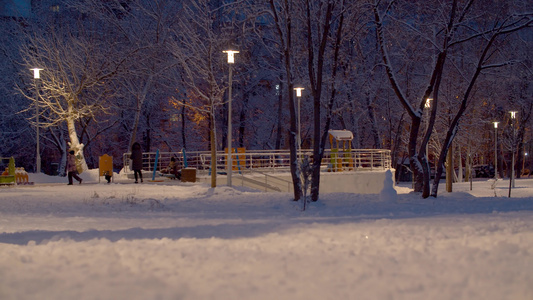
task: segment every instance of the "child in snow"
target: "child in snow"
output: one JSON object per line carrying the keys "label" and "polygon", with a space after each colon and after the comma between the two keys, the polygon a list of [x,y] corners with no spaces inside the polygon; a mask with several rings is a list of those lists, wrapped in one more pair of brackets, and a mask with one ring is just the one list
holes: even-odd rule
{"label": "child in snow", "polygon": [[173,174],[179,181],[181,178],[181,171],[178,170],[178,166],[177,166],[175,157],[172,157],[170,162],[167,168],[163,170],[162,169],[162,173],[169,174]]}

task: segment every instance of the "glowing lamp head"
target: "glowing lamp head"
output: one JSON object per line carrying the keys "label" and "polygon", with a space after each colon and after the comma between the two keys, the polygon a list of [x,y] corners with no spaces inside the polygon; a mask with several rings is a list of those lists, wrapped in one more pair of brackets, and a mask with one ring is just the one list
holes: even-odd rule
{"label": "glowing lamp head", "polygon": [[302,91],[305,89],[301,87],[297,87],[293,89],[296,91],[296,95],[297,97],[301,97],[302,95]]}
{"label": "glowing lamp head", "polygon": [[425,108],[430,108],[431,106],[431,101],[434,99],[430,98],[428,98],[426,99]]}
{"label": "glowing lamp head", "polygon": [[40,71],[44,69],[38,68],[32,68],[34,69],[29,69],[33,71],[34,75],[34,79],[40,79]]}
{"label": "glowing lamp head", "polygon": [[239,51],[231,50],[226,50],[224,51],[223,52],[223,53],[227,53],[228,55],[228,63],[233,64],[235,62],[234,55],[235,54],[239,53]]}
{"label": "glowing lamp head", "polygon": [[516,119],[516,115],[517,111],[512,111],[508,112],[511,114],[511,119]]}

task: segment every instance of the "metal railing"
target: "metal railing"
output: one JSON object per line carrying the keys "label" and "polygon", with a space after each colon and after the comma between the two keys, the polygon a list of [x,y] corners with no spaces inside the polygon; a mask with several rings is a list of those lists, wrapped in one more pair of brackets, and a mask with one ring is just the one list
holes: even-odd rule
{"label": "metal railing", "polygon": [[[337,152],[327,149],[322,160],[321,167],[322,171],[338,172],[343,171],[353,171],[382,170],[391,168],[391,155],[390,150],[380,149],[354,149],[350,151],[341,151]],[[233,168],[234,172],[244,173],[253,171],[272,172],[290,172],[290,154],[288,150],[247,150],[243,153],[233,153],[232,158]],[[151,152],[143,153],[143,170],[148,171],[154,171],[154,166],[158,172],[168,166],[172,157],[174,157],[179,168],[189,167],[197,169],[198,175],[209,173],[211,162],[211,153],[208,151],[189,151],[187,152],[160,152],[156,163],[156,152]],[[226,168],[227,154],[221,151],[216,153],[217,165],[217,172],[225,174]],[[300,159],[307,157],[311,163],[313,160],[313,154],[312,149],[302,149],[297,157]],[[130,171],[130,152],[123,155],[124,170]]]}
{"label": "metal railing", "polygon": [[234,180],[235,179],[234,183],[239,184],[239,182],[241,186],[246,186],[258,189],[267,192],[271,191],[282,192],[290,192],[292,189],[292,181],[284,179],[265,173],[258,171],[254,171],[254,177],[249,177],[242,174],[235,174]]}

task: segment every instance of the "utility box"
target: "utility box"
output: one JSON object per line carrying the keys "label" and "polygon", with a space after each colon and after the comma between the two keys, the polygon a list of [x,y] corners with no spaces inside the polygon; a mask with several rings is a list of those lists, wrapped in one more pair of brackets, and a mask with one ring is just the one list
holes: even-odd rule
{"label": "utility box", "polygon": [[106,154],[105,154],[99,157],[99,183],[100,181],[100,177],[104,176],[108,182],[109,183],[113,176],[113,157],[110,156]]}
{"label": "utility box", "polygon": [[185,168],[181,170],[181,181],[184,182],[196,182],[196,168]]}

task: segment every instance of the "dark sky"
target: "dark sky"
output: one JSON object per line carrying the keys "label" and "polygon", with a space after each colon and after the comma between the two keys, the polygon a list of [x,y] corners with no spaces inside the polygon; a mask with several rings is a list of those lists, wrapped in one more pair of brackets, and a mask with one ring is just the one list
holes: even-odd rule
{"label": "dark sky", "polygon": [[6,16],[29,17],[31,10],[31,0],[0,0],[0,15]]}

